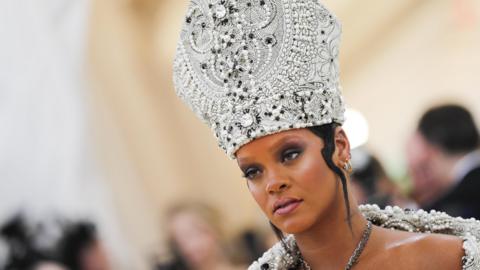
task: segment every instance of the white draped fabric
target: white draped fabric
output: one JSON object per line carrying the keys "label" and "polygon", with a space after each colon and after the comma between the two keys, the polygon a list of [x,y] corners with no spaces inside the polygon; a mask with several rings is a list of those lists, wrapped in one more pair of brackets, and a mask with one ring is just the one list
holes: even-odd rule
{"label": "white draped fabric", "polygon": [[103,186],[102,176],[96,165],[91,145],[87,121],[88,117],[87,94],[84,66],[86,55],[86,32],[88,25],[89,3],[85,0],[8,0],[0,2],[0,200],[0,224],[14,213],[20,211],[26,212],[29,218],[40,221],[57,215],[70,218],[89,218],[98,224],[107,244],[113,251],[114,256],[113,261],[121,265],[113,269],[129,269],[126,265],[128,258],[124,255],[130,253],[125,248],[116,220],[107,189]]}

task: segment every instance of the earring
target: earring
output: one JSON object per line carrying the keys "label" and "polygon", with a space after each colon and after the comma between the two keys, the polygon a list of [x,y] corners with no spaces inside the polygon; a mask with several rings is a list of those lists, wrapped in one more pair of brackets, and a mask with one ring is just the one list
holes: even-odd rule
{"label": "earring", "polygon": [[351,173],[353,170],[353,168],[350,160],[348,160],[344,163],[343,168],[346,172]]}

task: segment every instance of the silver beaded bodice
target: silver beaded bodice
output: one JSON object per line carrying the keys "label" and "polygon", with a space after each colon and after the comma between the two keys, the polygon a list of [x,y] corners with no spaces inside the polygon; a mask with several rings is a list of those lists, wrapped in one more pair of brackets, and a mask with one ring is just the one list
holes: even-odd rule
{"label": "silver beaded bodice", "polygon": [[[398,207],[388,207],[381,209],[375,205],[363,205],[358,207],[363,215],[374,224],[378,226],[412,232],[425,233],[440,233],[458,236],[463,239],[463,246],[465,254],[462,260],[462,270],[480,270],[480,221],[473,219],[454,218],[442,212],[433,211],[429,212],[421,210],[416,211],[410,210],[405,210]],[[296,251],[296,246],[294,237],[290,235],[286,239],[288,251],[279,243],[274,246],[248,268],[248,270],[287,270],[296,269],[301,258],[300,253]]]}
{"label": "silver beaded bodice", "polygon": [[174,82],[177,93],[192,109],[201,118],[212,128],[220,146],[233,158],[238,148],[256,138],[284,130],[325,124],[333,122],[343,123],[344,106],[339,89],[339,72],[338,57],[341,28],[339,21],[317,0],[191,0],[181,33],[174,64]]}

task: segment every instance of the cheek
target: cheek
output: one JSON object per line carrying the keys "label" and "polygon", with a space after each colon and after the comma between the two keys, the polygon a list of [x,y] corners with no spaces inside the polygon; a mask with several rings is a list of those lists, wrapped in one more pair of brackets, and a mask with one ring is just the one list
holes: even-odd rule
{"label": "cheek", "polygon": [[266,210],[268,206],[268,195],[266,191],[264,186],[258,183],[248,182],[247,181],[248,188],[250,192],[250,193],[256,202],[257,204],[268,217],[268,211]]}
{"label": "cheek", "polygon": [[301,163],[293,173],[293,178],[298,189],[300,189],[306,205],[309,210],[307,212],[313,215],[312,218],[316,218],[337,202],[338,198],[337,194],[341,189],[341,185],[334,172],[330,170],[321,156],[318,155]]}
{"label": "cheek", "polygon": [[299,185],[303,186],[309,190],[312,188],[318,189],[324,187],[334,178],[332,173],[330,169],[329,169],[321,156],[314,156],[311,158],[305,159],[304,162],[301,162],[292,173],[294,178]]}

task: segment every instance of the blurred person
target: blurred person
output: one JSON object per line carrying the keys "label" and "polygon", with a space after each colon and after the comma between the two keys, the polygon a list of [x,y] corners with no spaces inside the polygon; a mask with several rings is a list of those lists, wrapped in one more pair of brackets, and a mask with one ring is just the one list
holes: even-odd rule
{"label": "blurred person", "polygon": [[63,266],[55,262],[51,261],[46,261],[44,262],[38,263],[33,270],[70,270],[68,269],[67,269]]}
{"label": "blurred person", "polygon": [[266,231],[258,228],[249,228],[242,231],[237,237],[235,243],[235,250],[239,252],[235,252],[236,257],[239,257],[239,261],[240,261],[244,264],[248,265],[252,263],[266,251],[277,242],[275,235],[270,230]]}
{"label": "blurred person", "polygon": [[443,211],[451,215],[455,216],[480,218],[480,197],[477,193],[480,189],[480,170],[479,133],[471,113],[465,108],[459,105],[447,104],[428,109],[420,118],[417,129],[410,139],[407,145],[407,156],[409,169],[413,184],[413,191],[412,196],[422,208],[427,210],[432,209]]}
{"label": "blurred person", "polygon": [[47,258],[47,256],[35,246],[34,235],[28,226],[23,215],[17,214],[5,223],[0,230],[0,235],[7,244],[8,256],[4,266],[3,266],[5,270],[16,270],[20,269],[25,270],[33,270],[37,263]]}
{"label": "blurred person", "polygon": [[64,234],[60,240],[58,245],[59,259],[69,270],[109,270],[111,269],[105,249],[98,235],[94,224],[82,221],[67,225]]}
{"label": "blurred person", "polygon": [[172,254],[173,258],[170,262],[159,265],[156,269],[163,270],[222,270],[245,269],[233,265],[227,253],[227,246],[224,240],[223,231],[221,227],[222,221],[218,212],[213,208],[205,204],[196,202],[198,203],[183,203],[176,205],[169,210],[167,216],[170,250]]}
{"label": "blurred person", "polygon": [[41,248],[37,242],[43,231],[34,230],[27,222],[25,217],[21,214],[17,214],[7,221],[0,229],[0,238],[2,238],[6,244],[7,248],[7,256],[6,261],[0,264],[1,269],[10,270],[64,270],[65,268],[57,262],[55,260],[54,250],[50,250],[45,248]]}
{"label": "blurred person", "polygon": [[390,179],[380,161],[373,155],[364,149],[356,149],[352,151],[352,160],[353,172],[351,176],[351,183],[352,189],[359,203],[363,204],[367,203],[372,204],[376,204],[383,208],[389,205],[396,205],[405,208],[416,209],[416,205],[405,197],[397,185]]}
{"label": "blurred person", "polygon": [[235,159],[244,176],[249,191],[259,207],[268,218],[280,241],[249,267],[249,270],[368,269],[446,269],[480,270],[480,252],[478,240],[469,233],[480,235],[480,224],[476,221],[454,218],[442,213],[404,210],[398,207],[388,207],[384,210],[374,205],[359,206],[351,190],[350,182],[351,166],[350,142],[343,128],[345,107],[340,90],[338,57],[341,32],[340,22],[321,2],[312,0],[224,1],[193,0],[189,6],[181,33],[174,65],[174,80],[177,93],[213,131],[219,145],[231,159]]}

